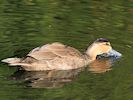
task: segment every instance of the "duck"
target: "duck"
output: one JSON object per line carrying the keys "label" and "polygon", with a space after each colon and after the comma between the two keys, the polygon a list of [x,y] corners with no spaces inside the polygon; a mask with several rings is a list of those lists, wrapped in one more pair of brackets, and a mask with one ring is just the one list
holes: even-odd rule
{"label": "duck", "polygon": [[106,57],[114,57],[118,58],[122,56],[122,54],[114,50],[111,45],[108,39],[102,38],[98,38],[88,47],[84,53],[82,53],[78,50],[70,46],[66,45],[63,44],[59,42],[55,42],[50,44],[46,44],[42,46],[38,47],[35,48],[28,53],[25,57],[21,58],[13,57],[15,58],[7,58],[2,60],[2,62],[10,64],[8,65],[10,66],[17,66],[21,68],[22,70],[29,71],[38,71],[55,70],[67,70],[80,68],[86,66],[90,63],[96,60],[100,55]]}

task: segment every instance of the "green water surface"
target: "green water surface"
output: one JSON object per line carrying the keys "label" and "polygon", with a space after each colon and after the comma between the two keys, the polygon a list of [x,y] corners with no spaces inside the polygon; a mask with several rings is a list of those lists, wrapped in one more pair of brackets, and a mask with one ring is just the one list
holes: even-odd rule
{"label": "green water surface", "polygon": [[98,74],[93,73],[87,70],[82,71],[76,78],[75,80],[59,88],[50,89],[44,88],[35,88],[25,87],[25,83],[19,79],[18,81],[7,78],[12,75],[17,69],[9,67],[7,64],[0,63],[0,100],[133,100],[133,0],[0,0],[0,60],[8,57],[12,57],[16,56],[21,57],[25,55],[32,49],[38,46],[48,43],[57,42],[57,41],[74,47],[83,52],[87,46],[91,44],[95,39],[103,37],[104,38],[108,38],[111,42],[112,46],[124,56],[121,59],[115,63],[112,70],[104,73]]}

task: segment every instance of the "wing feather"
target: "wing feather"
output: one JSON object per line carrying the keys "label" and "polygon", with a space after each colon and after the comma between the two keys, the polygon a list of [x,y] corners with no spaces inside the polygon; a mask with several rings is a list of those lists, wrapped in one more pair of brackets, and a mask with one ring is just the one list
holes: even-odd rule
{"label": "wing feather", "polygon": [[57,42],[54,42],[56,43],[48,44],[44,45],[40,47],[38,47],[32,50],[28,55],[29,56],[30,56],[38,60],[43,60],[54,59],[58,57],[61,57],[59,58],[63,57],[67,57],[74,56],[72,57],[76,56],[80,57],[82,54],[77,50],[76,49],[69,46],[67,46]]}

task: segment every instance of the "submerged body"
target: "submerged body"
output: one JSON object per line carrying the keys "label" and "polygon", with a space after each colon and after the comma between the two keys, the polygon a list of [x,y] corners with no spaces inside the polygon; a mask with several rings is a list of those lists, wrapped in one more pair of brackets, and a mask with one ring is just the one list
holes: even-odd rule
{"label": "submerged body", "polygon": [[[57,43],[47,44],[40,47],[38,47],[32,50],[26,57],[22,58],[8,58],[1,61],[4,62],[9,63],[9,65],[13,66],[17,66],[17,65],[21,66],[24,70],[31,71],[35,71],[52,70],[67,70],[79,68],[84,66],[95,60],[98,55],[104,54],[108,55],[110,51],[112,51],[113,50],[108,40],[107,39],[99,38],[101,39],[97,39],[92,45],[88,47],[87,52],[86,50],[85,54],[80,53],[78,50],[69,46],[64,45],[60,43]],[[117,52],[117,55],[120,56],[121,56],[121,54]],[[112,55],[114,54],[112,53],[111,53]]]}

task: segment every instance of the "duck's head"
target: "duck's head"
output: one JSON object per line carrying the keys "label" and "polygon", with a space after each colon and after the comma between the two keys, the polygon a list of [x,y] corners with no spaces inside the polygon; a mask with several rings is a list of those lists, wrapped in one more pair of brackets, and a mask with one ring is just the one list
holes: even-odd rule
{"label": "duck's head", "polygon": [[90,58],[91,60],[95,60],[97,57],[101,55],[101,56],[106,57],[114,57],[118,58],[121,57],[121,53],[118,52],[113,49],[112,48],[110,43],[108,39],[102,38],[100,38],[98,39],[92,43],[93,44],[89,46],[86,52],[86,53]]}

